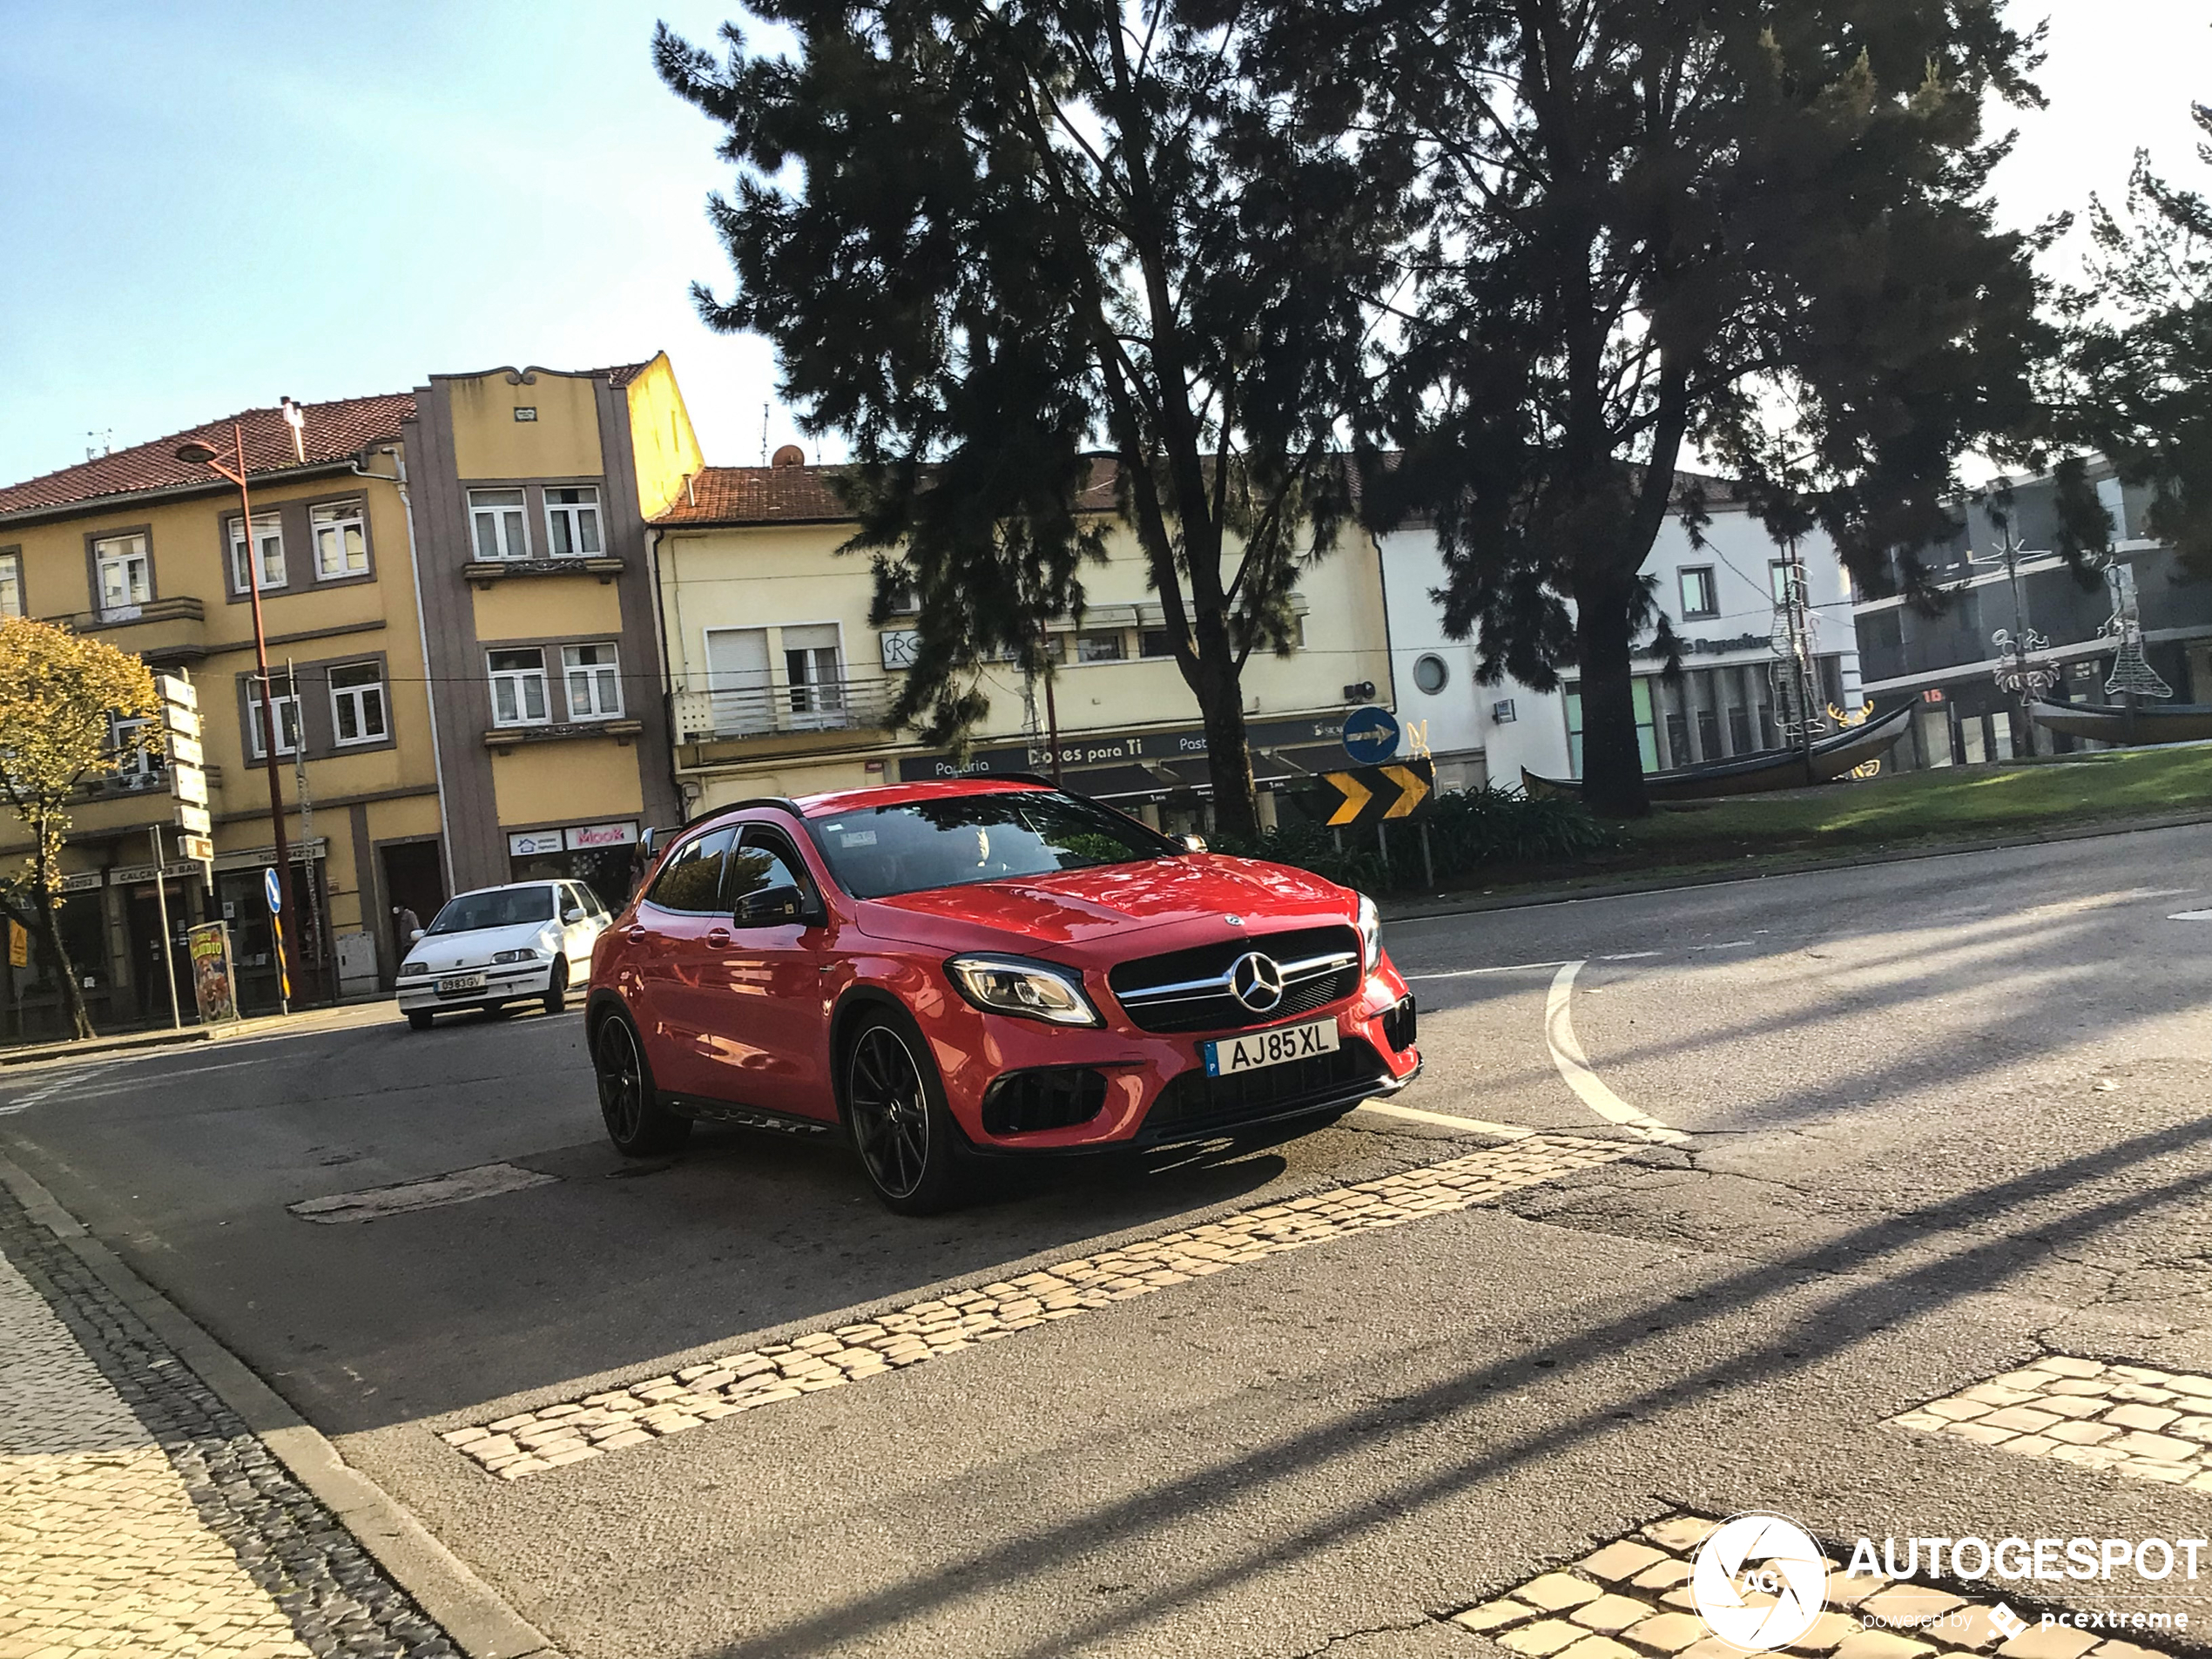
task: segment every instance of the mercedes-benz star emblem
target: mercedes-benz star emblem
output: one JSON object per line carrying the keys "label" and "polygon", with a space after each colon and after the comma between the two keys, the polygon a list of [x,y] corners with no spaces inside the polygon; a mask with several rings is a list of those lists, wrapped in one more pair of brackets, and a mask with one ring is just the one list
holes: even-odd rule
{"label": "mercedes-benz star emblem", "polygon": [[1258,952],[1250,952],[1238,959],[1230,968],[1229,981],[1231,992],[1251,1012],[1264,1014],[1274,1008],[1283,998],[1285,985],[1281,969],[1274,959]]}

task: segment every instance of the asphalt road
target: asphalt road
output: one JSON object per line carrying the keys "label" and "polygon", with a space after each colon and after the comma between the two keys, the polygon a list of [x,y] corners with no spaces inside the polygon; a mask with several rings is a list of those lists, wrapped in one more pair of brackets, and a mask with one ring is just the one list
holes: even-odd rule
{"label": "asphalt road", "polygon": [[[1432,1619],[1676,1504],[1785,1509],[1826,1534],[2205,1535],[2212,1496],[1902,1433],[1881,1420],[2047,1350],[2212,1372],[2212,921],[2168,920],[2212,905],[2212,832],[2192,828],[1389,926],[1386,941],[1421,996],[1426,1075],[1399,1103],[1429,1113],[1632,1140],[1627,1160],[1486,1206],[1263,1261],[892,1374],[507,1485],[469,1465],[435,1434],[955,1284],[997,1279],[1118,1238],[1472,1151],[1487,1139],[1363,1110],[1324,1133],[1261,1150],[1012,1177],[975,1208],[923,1223],[884,1215],[840,1147],[763,1131],[703,1130],[682,1158],[627,1166],[600,1140],[576,1016],[457,1022],[421,1036],[392,1024],[0,1079],[0,1148],[265,1377],[577,1659],[691,1654],[1372,1655],[1495,1651]],[[554,1178],[520,1190],[359,1224],[311,1224],[287,1204],[498,1162]],[[2085,1603],[2212,1615],[2201,1587],[2094,1585]],[[1608,1099],[1680,1135],[1632,1134],[1568,1085],[1562,1043]]]}

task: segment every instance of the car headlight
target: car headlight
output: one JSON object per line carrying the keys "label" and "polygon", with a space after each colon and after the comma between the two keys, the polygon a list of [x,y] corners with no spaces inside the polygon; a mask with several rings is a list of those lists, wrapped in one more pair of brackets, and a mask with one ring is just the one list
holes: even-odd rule
{"label": "car headlight", "polygon": [[1359,898],[1358,927],[1361,941],[1364,972],[1372,973],[1379,966],[1381,952],[1379,935],[1380,921],[1379,911],[1372,899],[1363,894]]}
{"label": "car headlight", "polygon": [[398,976],[402,977],[423,974],[429,972],[428,965],[425,961],[411,961],[403,963],[398,970]]}
{"label": "car headlight", "polygon": [[962,995],[979,1008],[1063,1025],[1097,1026],[1103,1022],[1082,989],[1080,977],[1071,971],[1021,958],[980,955],[957,956],[947,963],[948,975]]}
{"label": "car headlight", "polygon": [[541,959],[543,953],[534,948],[526,948],[496,952],[490,960],[496,964],[502,964],[534,961]]}

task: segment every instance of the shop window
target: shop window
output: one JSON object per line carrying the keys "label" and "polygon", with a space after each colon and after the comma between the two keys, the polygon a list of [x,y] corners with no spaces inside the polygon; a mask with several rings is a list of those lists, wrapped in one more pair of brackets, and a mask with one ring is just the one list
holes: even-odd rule
{"label": "shop window", "polygon": [[388,737],[385,689],[379,664],[368,663],[334,668],[328,674],[335,742],[341,745],[378,742]]}
{"label": "shop window", "polygon": [[553,557],[597,557],[604,554],[597,487],[550,487],[543,492],[550,550]]}
{"label": "shop window", "polygon": [[526,526],[524,491],[520,489],[470,489],[469,496],[475,555],[479,561],[518,560],[529,557]]}
{"label": "shop window", "polygon": [[149,603],[152,598],[152,575],[147,538],[143,534],[115,536],[96,540],[93,545],[100,608],[105,611]]}
{"label": "shop window", "polygon": [[319,504],[310,509],[311,532],[315,552],[317,577],[326,581],[365,574],[368,569],[364,503],[360,498],[340,502]]}
{"label": "shop window", "polygon": [[[236,517],[228,521],[231,583],[233,593],[246,593],[250,581],[264,591],[285,587],[286,570],[280,516],[275,513],[254,514],[251,524],[250,547],[246,525]],[[248,576],[249,556],[253,575]]]}
{"label": "shop window", "polygon": [[543,725],[550,721],[544,657],[543,649],[489,651],[488,659],[494,723],[497,726]]}
{"label": "shop window", "polygon": [[570,719],[577,721],[612,719],[621,717],[624,707],[617,647],[612,643],[563,646],[563,664]]}

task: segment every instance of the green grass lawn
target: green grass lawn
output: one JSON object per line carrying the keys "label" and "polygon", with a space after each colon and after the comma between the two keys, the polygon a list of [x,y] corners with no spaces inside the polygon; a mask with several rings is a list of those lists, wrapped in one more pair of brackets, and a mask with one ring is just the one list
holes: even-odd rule
{"label": "green grass lawn", "polygon": [[1631,857],[1639,865],[1734,853],[1855,848],[1932,839],[1969,839],[2067,822],[2134,818],[2212,808],[2212,745],[2107,752],[2018,763],[1927,771],[1764,796],[1656,806],[1650,818],[1621,826]]}

